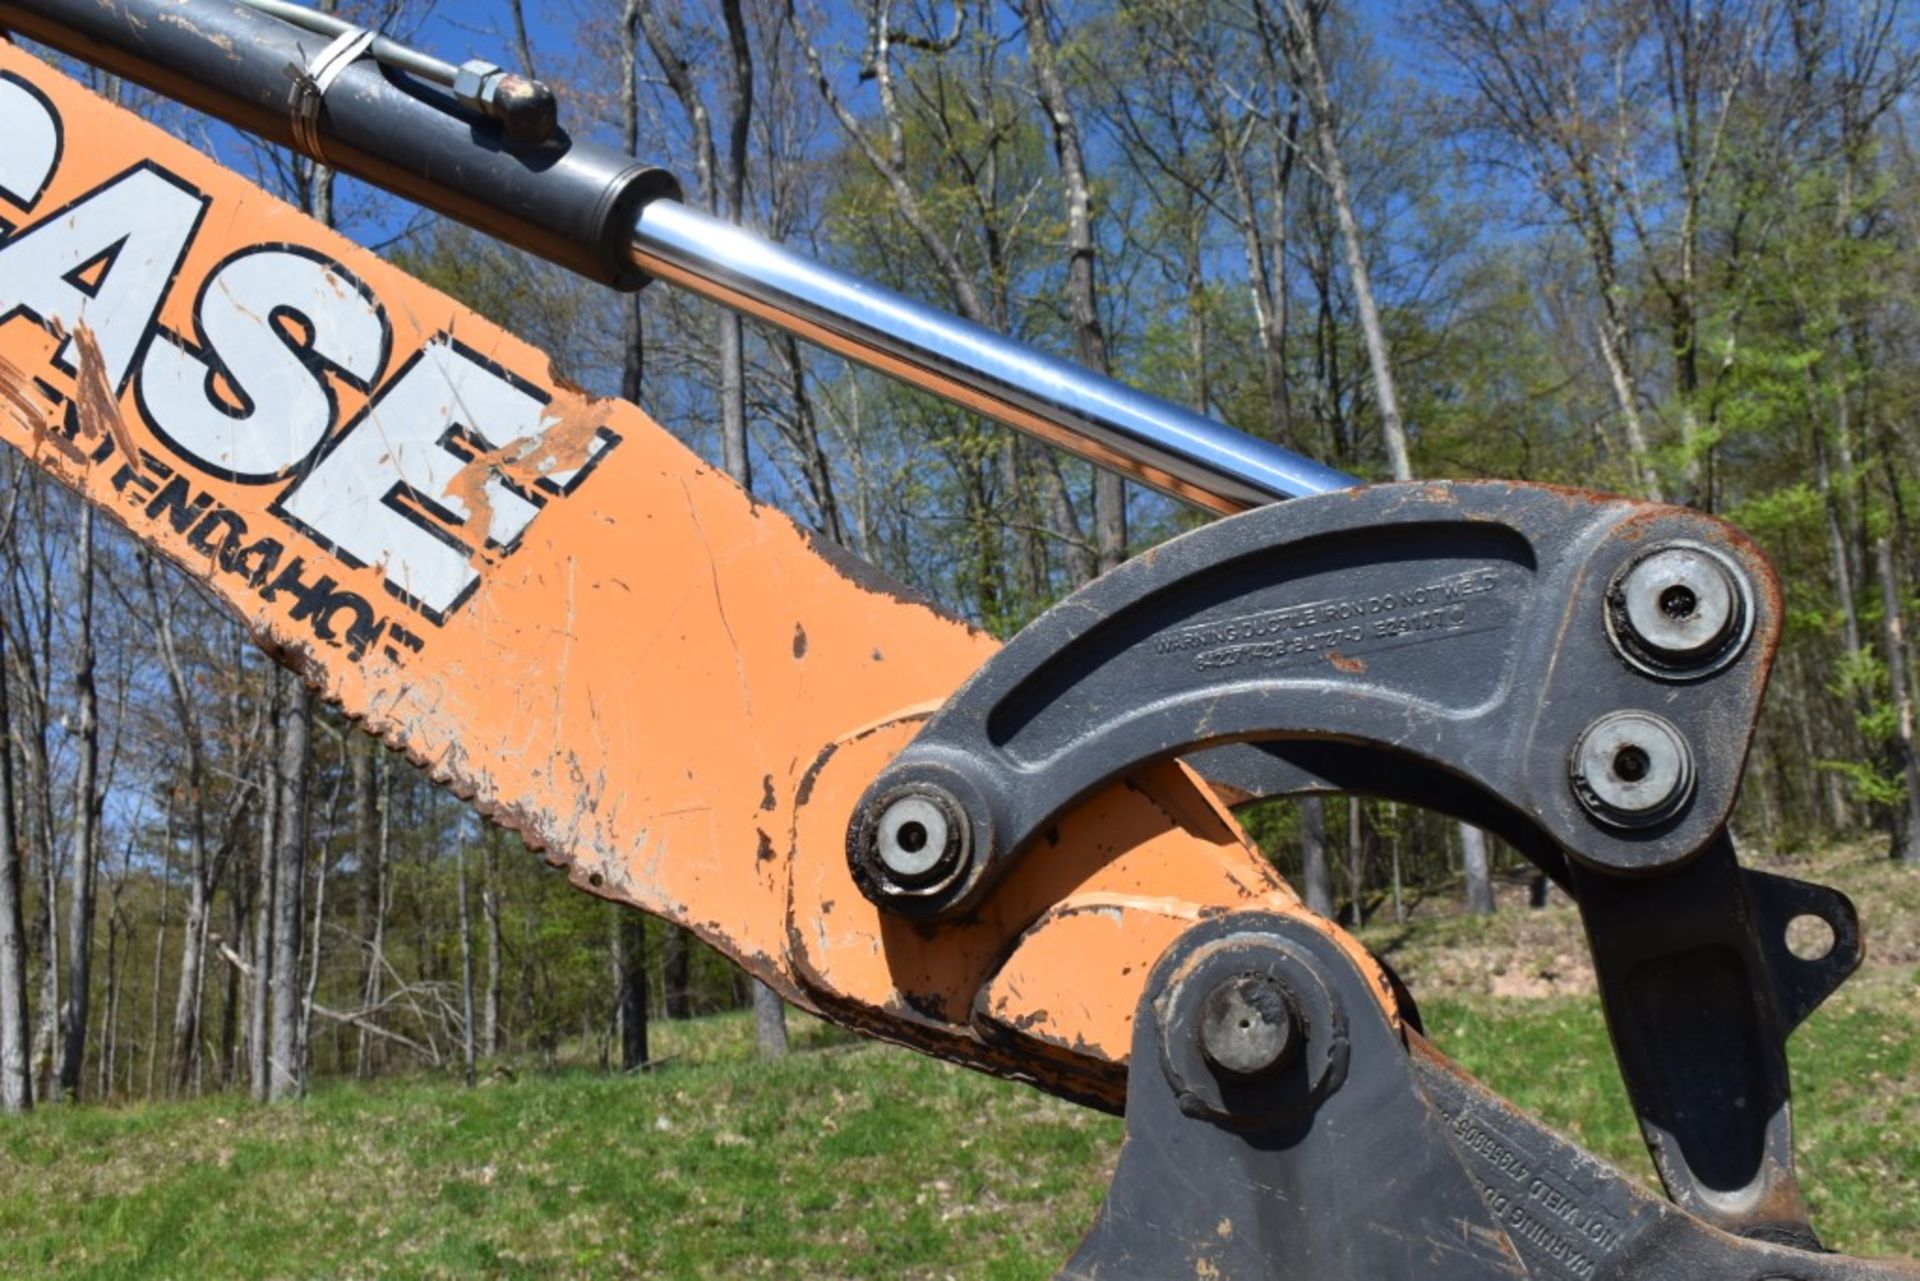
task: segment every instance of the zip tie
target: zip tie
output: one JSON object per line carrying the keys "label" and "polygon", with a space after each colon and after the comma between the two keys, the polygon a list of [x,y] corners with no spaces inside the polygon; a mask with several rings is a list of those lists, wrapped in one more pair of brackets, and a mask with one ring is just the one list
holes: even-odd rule
{"label": "zip tie", "polygon": [[319,128],[319,114],[325,94],[344,69],[367,52],[376,38],[373,31],[360,28],[349,28],[343,31],[303,68],[291,63],[286,68],[294,83],[289,103],[292,135],[297,148],[318,162],[327,163]]}

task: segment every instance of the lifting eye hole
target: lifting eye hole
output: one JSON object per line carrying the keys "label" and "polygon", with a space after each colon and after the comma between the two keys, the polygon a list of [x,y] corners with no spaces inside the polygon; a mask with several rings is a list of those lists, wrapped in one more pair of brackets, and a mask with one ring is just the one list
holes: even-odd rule
{"label": "lifting eye hole", "polygon": [[1690,587],[1680,584],[1675,584],[1664,589],[1659,595],[1658,604],[1661,611],[1666,617],[1676,621],[1684,621],[1693,615],[1698,606],[1698,599],[1695,593]]}
{"label": "lifting eye hole", "polygon": [[1647,752],[1638,746],[1628,745],[1620,748],[1613,757],[1612,768],[1615,776],[1623,782],[1631,783],[1640,781],[1646,777],[1650,764]]}
{"label": "lifting eye hole", "polygon": [[1811,914],[1802,914],[1792,919],[1786,929],[1785,940],[1788,950],[1798,959],[1809,962],[1822,961],[1832,954],[1837,942],[1837,936],[1831,924],[1821,917]]}

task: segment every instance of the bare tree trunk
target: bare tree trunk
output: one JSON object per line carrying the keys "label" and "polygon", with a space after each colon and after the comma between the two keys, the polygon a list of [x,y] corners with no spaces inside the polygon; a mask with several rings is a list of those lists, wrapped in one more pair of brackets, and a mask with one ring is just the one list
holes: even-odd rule
{"label": "bare tree trunk", "polygon": [[1359,796],[1348,796],[1348,884],[1350,900],[1349,928],[1358,928],[1365,924],[1364,891],[1365,836],[1363,803]]}
{"label": "bare tree trunk", "polygon": [[[1076,356],[1080,363],[1104,375],[1111,372],[1107,340],[1099,314],[1096,243],[1093,235],[1091,186],[1079,130],[1059,68],[1057,50],[1051,38],[1047,0],[1019,0],[1038,97],[1051,123],[1055,153],[1066,197],[1068,270],[1067,297],[1073,329]],[[1094,498],[1098,569],[1102,574],[1118,566],[1127,557],[1126,488],[1121,477],[1104,469],[1096,469]]]}
{"label": "bare tree trunk", "polygon": [[[737,224],[743,220],[747,154],[753,105],[753,73],[751,53],[739,0],[721,0],[730,56],[726,95],[729,125],[728,147],[723,167],[710,112],[693,75],[693,64],[673,43],[664,15],[652,0],[630,0],[625,14],[629,45],[635,31],[644,35],[655,61],[682,108],[692,132],[700,194],[711,213],[723,213]],[[723,463],[728,474],[751,492],[751,468],[745,410],[744,328],[740,315],[731,309],[719,308],[719,386]]]}
{"label": "bare tree trunk", "polygon": [[[355,869],[355,922],[357,934],[363,942],[371,936],[374,918],[379,908],[380,882],[378,863],[379,819],[378,770],[379,742],[369,736],[360,736],[348,754],[350,806],[353,814],[352,856]],[[362,967],[362,988],[372,963],[370,952]]]}
{"label": "bare tree trunk", "polygon": [[[21,809],[22,834],[27,837],[40,896],[31,924],[39,945],[39,989],[30,1064],[37,1100],[52,1099],[59,1044],[61,957],[60,927],[61,873],[54,818],[53,785],[48,738],[52,715],[52,612],[49,603],[35,609],[17,597],[14,613],[22,628],[10,656],[23,700],[16,719],[25,777]],[[42,602],[52,601],[52,559],[41,555],[37,568]],[[29,520],[33,524],[51,524],[42,487]]]}
{"label": "bare tree trunk", "polygon": [[15,793],[12,763],[12,725],[7,686],[9,679],[5,652],[6,628],[0,625],[0,1112],[17,1113],[30,1109],[32,1101],[26,971],[27,963],[22,857],[15,826]]}
{"label": "bare tree trunk", "polygon": [[95,913],[96,835],[102,800],[99,787],[98,717],[93,626],[94,604],[94,511],[90,504],[81,508],[77,560],[75,662],[76,706],[74,728],[79,746],[75,777],[75,812],[71,843],[73,887],[69,906],[67,1002],[62,1022],[62,1045],[57,1081],[57,1092],[70,1100],[79,1099],[88,1029],[93,929]]}
{"label": "bare tree trunk", "polygon": [[[375,917],[380,910],[381,882],[378,847],[379,813],[377,774],[378,742],[367,736],[350,755],[351,801],[354,817],[353,855],[356,871],[356,928],[365,951],[361,971],[361,993],[369,990],[378,961],[371,945]],[[368,1032],[360,1028],[356,1043],[356,1076],[364,1076]]]}
{"label": "bare tree trunk", "polygon": [[1404,832],[1399,821],[1397,805],[1390,803],[1388,807],[1393,829],[1390,840],[1391,886],[1394,921],[1396,925],[1405,923],[1406,918],[1403,895],[1402,848]]}
{"label": "bare tree trunk", "polygon": [[276,1102],[300,1098],[305,1088],[304,1048],[300,1043],[301,1005],[300,962],[303,951],[305,867],[309,830],[309,780],[311,761],[312,692],[302,680],[288,674],[278,676],[288,689],[282,712],[280,752],[276,780],[280,798],[276,837],[273,909],[270,1053],[268,1098]]}
{"label": "bare tree trunk", "polygon": [[818,530],[833,542],[842,545],[848,544],[848,533],[835,491],[829,459],[822,445],[817,411],[799,344],[791,334],[782,334],[775,341],[776,350],[786,372],[793,409],[789,439],[799,459],[803,477],[818,520]]}
{"label": "bare tree trunk", "polygon": [[[159,909],[154,922],[154,943],[152,955],[145,1094],[150,1100],[156,1096],[156,1067],[161,1051],[160,1016],[163,999],[162,983],[170,890],[173,877],[173,857],[175,842],[173,809],[169,804],[166,825],[166,843],[163,861]],[[168,1081],[170,1089],[178,1060],[178,1047],[169,1041],[167,1052],[169,1061]]]}
{"label": "bare tree trunk", "polygon": [[211,890],[196,878],[189,883],[187,911],[182,930],[182,952],[170,1054],[170,1088],[175,1095],[184,1094],[198,1082],[200,1074],[200,1033],[203,1004],[203,962],[211,910]]}
{"label": "bare tree trunk", "polygon": [[487,975],[483,1001],[482,1028],[482,1053],[490,1059],[498,1055],[500,1048],[500,1022],[503,958],[503,941],[499,898],[497,860],[499,835],[496,829],[488,832],[483,847],[482,911],[487,933]]}
{"label": "bare tree trunk", "polygon": [[1811,435],[1816,488],[1821,498],[1828,555],[1841,614],[1842,639],[1848,660],[1857,660],[1864,646],[1856,596],[1856,581],[1841,512],[1839,489],[1833,478],[1824,439],[1817,426]]}
{"label": "bare tree trunk", "polygon": [[[1858,673],[1866,642],[1860,619],[1857,595],[1866,586],[1855,577],[1853,557],[1850,553],[1837,485],[1828,460],[1826,437],[1816,425],[1811,434],[1815,485],[1820,496],[1829,562],[1834,581],[1834,594],[1840,608],[1841,637],[1848,670]],[[1856,683],[1850,693],[1855,726],[1872,712],[1871,692],[1862,684]],[[1834,727],[1850,744],[1849,753],[1860,753],[1859,733],[1851,733],[1840,717]],[[1830,778],[1838,779],[1837,773],[1830,772]]]}
{"label": "bare tree trunk", "polygon": [[1883,605],[1883,634],[1891,698],[1896,714],[1892,752],[1895,764],[1901,771],[1904,790],[1902,801],[1895,806],[1890,835],[1891,858],[1904,863],[1920,863],[1920,761],[1916,760],[1914,743],[1915,709],[1909,678],[1907,650],[1898,581],[1888,538],[1881,536],[1874,544]]}
{"label": "bare tree trunk", "polygon": [[722,429],[725,469],[730,476],[741,479],[742,487],[750,490],[752,471],[745,411],[744,332],[741,314],[722,308],[720,346]]}
{"label": "bare tree trunk", "polygon": [[[332,862],[327,856],[325,840],[320,843],[309,919],[312,924],[305,935],[306,977],[297,1009],[296,1040],[296,1059],[301,1065],[301,1093],[304,1094],[313,1059],[311,1033],[312,1017],[315,1011],[320,972],[324,961],[324,922]],[[337,771],[327,804],[323,831],[329,835],[337,830],[341,794],[346,771]]]}
{"label": "bare tree trunk", "polygon": [[1619,180],[1607,171],[1606,131],[1595,124],[1608,110],[1588,100],[1601,90],[1584,82],[1580,67],[1590,59],[1608,60],[1621,8],[1602,6],[1569,7],[1470,0],[1431,0],[1424,15],[1429,30],[1473,85],[1486,126],[1526,152],[1540,190],[1578,231],[1586,248],[1602,313],[1596,335],[1626,439],[1630,470],[1643,498],[1660,502],[1663,492],[1640,409],[1641,393],[1631,360],[1631,335],[1618,262],[1614,199]]}
{"label": "bare tree trunk", "polygon": [[[639,148],[638,47],[641,17],[637,0],[629,0],[620,24],[620,57],[622,72],[620,99],[622,145],[627,155],[637,154]],[[644,359],[641,292],[635,291],[628,297],[621,310],[622,336],[621,396],[631,402],[638,403],[642,392]]]}
{"label": "bare tree trunk", "polygon": [[530,79],[537,79],[538,75],[533,57],[522,0],[510,0],[510,11],[513,24],[516,50],[521,66],[522,73]]}
{"label": "bare tree trunk", "polygon": [[[964,245],[943,223],[927,186],[929,175],[910,159],[909,136],[917,122],[909,119],[920,82],[901,79],[896,50],[930,45],[893,31],[894,5],[887,0],[868,0],[862,6],[868,35],[861,75],[872,82],[879,113],[872,123],[840,96],[794,5],[785,6],[785,19],[820,95],[845,135],[887,188],[893,209],[933,264],[956,312],[975,323],[1004,329],[1008,312],[1008,282],[1018,271],[1008,259],[1008,240],[996,220],[1006,195],[997,177],[1012,129],[999,98],[998,80],[980,63],[973,68],[976,90],[930,106],[933,118],[921,136],[931,135],[940,149],[934,162],[953,164],[968,192],[961,199],[980,222],[969,232],[985,259],[976,267],[966,259]],[[991,583],[976,573],[968,576],[981,617],[1001,624],[1019,621],[1038,603],[1033,586],[1045,580],[1050,537],[1067,559],[1068,571],[1077,581],[1091,578],[1098,570],[1098,553],[1087,542],[1061,478],[1057,457],[1043,452],[1031,468],[1007,466],[1012,458],[1027,459],[1020,445],[997,451],[1013,482],[991,501],[980,502],[981,492],[967,492],[968,560],[991,565]],[[977,473],[962,480],[970,491],[989,489],[993,461],[979,428],[969,422],[945,449],[959,467]],[[1015,562],[1008,549],[1007,509],[1012,508],[1026,556]],[[954,142],[955,129],[988,137],[984,157]],[[1007,581],[1010,562],[1025,571],[1025,581]]]}
{"label": "bare tree trunk", "polygon": [[609,904],[611,944],[615,990],[615,1016],[622,1071],[632,1072],[650,1062],[649,1036],[648,981],[646,969],[645,916],[635,910],[616,904]]}
{"label": "bare tree trunk", "polygon": [[1327,849],[1324,798],[1316,795],[1302,798],[1299,803],[1303,873],[1303,897],[1309,910],[1328,919],[1333,919],[1334,909]]}
{"label": "bare tree trunk", "polygon": [[476,1084],[475,978],[471,940],[471,920],[465,842],[456,840],[455,856],[458,922],[461,964],[462,1028],[462,1051],[465,1084],[470,1088]]}
{"label": "bare tree trunk", "polygon": [[1472,914],[1492,914],[1495,910],[1489,854],[1484,833],[1469,824],[1461,823],[1458,827],[1461,844],[1462,868],[1466,886],[1467,911]]}
{"label": "bare tree trunk", "polygon": [[995,323],[969,270],[930,215],[907,170],[907,142],[892,59],[888,5],[867,1],[869,66],[880,103],[885,140],[875,140],[854,110],[835,92],[820,55],[800,21],[797,6],[786,6],[786,19],[804,55],[816,87],[843,130],[887,186],[900,215],[934,263],[951,294],[955,309],[966,319],[990,327]]}
{"label": "bare tree trunk", "polygon": [[691,938],[685,930],[677,926],[669,925],[665,927],[662,945],[662,967],[664,1011],[668,1020],[684,1020],[691,1017],[689,988],[690,982]]}
{"label": "bare tree trunk", "polygon": [[[729,137],[725,174],[726,214],[735,224],[744,224],[748,152],[754,100],[754,72],[750,44],[739,0],[720,0],[730,56],[727,89]],[[745,405],[746,380],[743,319],[738,310],[721,308],[721,399],[726,471],[750,494],[753,488]]]}
{"label": "bare tree trunk", "polygon": [[40,741],[38,755],[28,756],[42,794],[38,807],[39,867],[42,900],[37,923],[43,943],[40,977],[40,1014],[34,1036],[34,1071],[40,1083],[39,1098],[52,1098],[54,1087],[53,1078],[59,1043],[60,996],[59,861],[56,855],[49,803],[44,793],[51,790],[44,741]]}
{"label": "bare tree trunk", "polygon": [[120,951],[121,922],[117,910],[109,910],[108,921],[105,978],[106,989],[100,1012],[99,1028],[94,1038],[96,1074],[94,1099],[105,1102],[110,1099],[117,1048],[117,1019],[120,990],[118,979]]}
{"label": "bare tree trunk", "polygon": [[212,907],[212,880],[206,823],[207,785],[202,734],[178,648],[173,603],[158,589],[151,557],[141,557],[142,580],[156,616],[155,637],[167,679],[187,775],[187,818],[189,839],[188,898],[169,1055],[169,1089],[177,1096],[199,1082],[205,951]]}
{"label": "bare tree trunk", "polygon": [[777,1058],[785,1056],[789,1051],[789,1039],[785,1016],[785,1003],[770,987],[756,979],[752,982],[753,1005],[757,1043],[762,1057]]}
{"label": "bare tree trunk", "polygon": [[1375,298],[1369,269],[1351,199],[1346,167],[1337,140],[1333,106],[1325,65],[1320,53],[1319,26],[1329,0],[1284,0],[1294,39],[1300,81],[1307,91],[1316,145],[1334,209],[1369,358],[1381,420],[1382,435],[1392,477],[1397,481],[1410,480],[1413,476],[1388,343]]}
{"label": "bare tree trunk", "polygon": [[1627,439],[1632,469],[1639,482],[1642,497],[1652,501],[1663,501],[1662,487],[1652,461],[1651,447],[1640,412],[1638,387],[1628,356],[1628,339],[1625,321],[1620,314],[1617,298],[1618,286],[1613,277],[1611,262],[1603,262],[1599,287],[1602,295],[1604,316],[1598,333],[1602,355],[1606,364]]}
{"label": "bare tree trunk", "polygon": [[[374,901],[372,906],[368,961],[363,982],[362,1006],[367,1011],[377,1010],[382,1000],[386,964],[384,948],[392,885],[390,870],[391,841],[391,771],[384,757],[377,757],[374,763],[376,794],[377,827],[371,864],[374,881]],[[368,1025],[361,1024],[356,1055],[356,1076],[370,1080],[374,1071],[373,1033]]]}
{"label": "bare tree trunk", "polygon": [[[223,995],[220,1036],[220,1084],[223,1089],[231,1089],[238,1078],[239,1022],[241,1004],[240,971],[228,965]],[[235,940],[243,939],[248,906],[237,891],[229,894],[229,923]]]}
{"label": "bare tree trunk", "polygon": [[1492,885],[1490,862],[1488,858],[1485,834],[1468,823],[1462,822],[1457,825],[1463,854],[1463,871],[1468,912],[1476,914],[1495,912],[1497,902]]}
{"label": "bare tree trunk", "polygon": [[[274,775],[279,797],[274,856],[272,971],[268,983],[271,1001],[267,1099],[278,1103],[305,1095],[307,1071],[304,1031],[307,1010],[300,980],[300,963],[304,950],[305,863],[310,830],[309,793],[312,751],[313,696],[305,682],[281,672],[273,678],[284,686],[279,756]],[[305,208],[321,225],[333,227],[335,174],[331,167],[315,163],[309,169]],[[330,14],[338,8],[337,0],[320,0],[319,9]]]}
{"label": "bare tree trunk", "polygon": [[[96,1100],[107,1101],[113,1096],[115,1070],[119,1062],[120,1007],[124,984],[125,954],[131,947],[130,930],[122,910],[120,892],[125,882],[127,863],[123,858],[123,871],[118,879],[107,873],[106,880],[109,904],[107,950],[105,961],[105,988],[96,1040]],[[131,855],[130,842],[127,855]]]}
{"label": "bare tree trunk", "polygon": [[1185,220],[1182,263],[1184,269],[1186,325],[1188,341],[1188,356],[1192,369],[1189,402],[1197,414],[1210,415],[1212,398],[1209,370],[1209,342],[1207,324],[1207,293],[1203,262],[1203,214],[1193,213]]}
{"label": "bare tree trunk", "polygon": [[269,703],[267,752],[260,769],[263,797],[258,869],[254,897],[253,964],[249,987],[248,1039],[251,1092],[256,1101],[265,1102],[271,1098],[270,1039],[270,1010],[272,977],[274,966],[274,908],[279,826],[282,812],[282,799],[278,776],[282,737],[284,691],[277,671],[266,675]]}
{"label": "bare tree trunk", "polygon": [[[1260,22],[1266,76],[1288,85],[1289,107],[1285,112],[1275,110],[1267,124],[1269,134],[1268,203],[1264,213],[1248,161],[1252,134],[1229,104],[1218,78],[1208,73],[1209,59],[1197,56],[1190,90],[1196,95],[1224,176],[1236,199],[1239,213],[1231,219],[1237,229],[1262,363],[1261,371],[1268,435],[1283,446],[1298,447],[1287,365],[1290,313],[1286,274],[1292,173],[1298,156],[1299,103],[1297,82],[1284,52],[1272,47],[1270,23]],[[1191,273],[1198,280],[1201,231],[1192,238]],[[1184,48],[1191,37],[1178,28],[1177,42]]]}

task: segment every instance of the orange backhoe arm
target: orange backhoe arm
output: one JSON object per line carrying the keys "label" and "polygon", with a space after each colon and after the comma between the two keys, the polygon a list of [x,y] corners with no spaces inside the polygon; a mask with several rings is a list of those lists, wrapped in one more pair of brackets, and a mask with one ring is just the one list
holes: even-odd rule
{"label": "orange backhoe arm", "polygon": [[[682,206],[660,172],[559,132],[546,89],[482,64],[386,63],[374,35],[276,0],[0,0],[0,21],[622,288],[653,275],[702,292],[1216,511],[1240,514],[1153,549],[1077,592],[1003,647],[757,503],[630,405],[567,387],[538,352],[14,47],[0,42],[0,437],[184,569],[328,700],[599,894],[686,926],[799,1004],[863,1032],[1126,1114],[1128,1134],[1102,1214],[1066,1272],[1073,1277],[1720,1277],[1914,1281],[1920,1266],[1824,1253],[1795,1175],[1785,1039],[1860,963],[1858,914],[1832,889],[1740,867],[1726,828],[1784,613],[1776,579],[1750,540],[1700,512],[1530,484],[1372,486],[787,254]],[[1425,1042],[1389,974],[1343,930],[1307,912],[1221,806],[1232,796],[1364,791],[1447,812],[1502,835],[1579,903],[1621,1072],[1669,1200],[1658,1200],[1470,1081]],[[1785,931],[1800,916],[1825,920],[1836,941],[1824,958],[1795,957]]]}
{"label": "orange backhoe arm", "polygon": [[546,855],[582,888],[686,926],[799,1004],[862,1031],[1118,1108],[1135,1006],[1148,969],[1173,938],[1203,914],[1242,905],[1301,915],[1297,900],[1193,775],[1171,762],[1094,798],[1062,824],[1053,856],[1024,866],[966,921],[933,930],[886,918],[851,883],[844,836],[860,794],[933,709],[996,650],[994,641],[751,499],[630,404],[586,395],[555,378],[544,355],[11,45],[0,48],[0,377],[0,436],[200,581],[327,699]]}

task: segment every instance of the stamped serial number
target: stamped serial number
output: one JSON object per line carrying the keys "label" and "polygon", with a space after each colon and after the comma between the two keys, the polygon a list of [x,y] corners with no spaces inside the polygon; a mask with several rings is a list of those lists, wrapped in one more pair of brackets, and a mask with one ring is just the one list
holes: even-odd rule
{"label": "stamped serial number", "polygon": [[1312,658],[1325,658],[1344,671],[1364,671],[1358,653],[1485,630],[1512,615],[1497,604],[1505,584],[1501,567],[1484,567],[1428,580],[1400,589],[1324,598],[1181,627],[1154,638],[1155,656],[1184,658],[1199,672],[1250,664],[1271,665]]}

